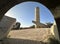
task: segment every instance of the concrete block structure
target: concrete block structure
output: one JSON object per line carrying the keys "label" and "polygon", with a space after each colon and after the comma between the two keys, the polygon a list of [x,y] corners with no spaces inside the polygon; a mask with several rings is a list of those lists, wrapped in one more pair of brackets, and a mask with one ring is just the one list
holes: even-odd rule
{"label": "concrete block structure", "polygon": [[16,20],[15,18],[7,17],[9,16],[4,16],[0,22],[0,40],[6,37],[7,37],[7,36],[14,24],[15,24]]}

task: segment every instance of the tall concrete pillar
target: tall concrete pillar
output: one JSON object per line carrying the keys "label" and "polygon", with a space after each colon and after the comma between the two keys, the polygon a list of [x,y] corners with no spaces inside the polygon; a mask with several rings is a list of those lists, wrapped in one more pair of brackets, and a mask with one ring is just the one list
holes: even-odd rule
{"label": "tall concrete pillar", "polygon": [[36,7],[35,10],[35,20],[36,22],[40,22],[40,18],[39,11],[39,7]]}
{"label": "tall concrete pillar", "polygon": [[39,11],[39,7],[36,7],[35,10],[35,19],[36,23],[35,27],[38,28],[39,28],[40,18]]}

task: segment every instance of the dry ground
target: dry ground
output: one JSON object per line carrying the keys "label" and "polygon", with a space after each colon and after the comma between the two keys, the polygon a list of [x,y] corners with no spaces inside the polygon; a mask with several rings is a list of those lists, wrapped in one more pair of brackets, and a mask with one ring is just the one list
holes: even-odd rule
{"label": "dry ground", "polygon": [[12,38],[25,39],[33,40],[40,41],[46,39],[49,34],[50,36],[50,29],[48,28],[38,28],[34,29],[29,29],[17,30],[12,30],[9,34],[11,39]]}
{"label": "dry ground", "polygon": [[26,29],[18,30],[14,30],[10,31],[10,33],[8,35],[8,40],[7,38],[8,43],[6,44],[41,44],[40,40],[41,41],[44,41],[48,38],[51,33],[50,34],[50,29],[48,28],[38,28],[34,29]]}

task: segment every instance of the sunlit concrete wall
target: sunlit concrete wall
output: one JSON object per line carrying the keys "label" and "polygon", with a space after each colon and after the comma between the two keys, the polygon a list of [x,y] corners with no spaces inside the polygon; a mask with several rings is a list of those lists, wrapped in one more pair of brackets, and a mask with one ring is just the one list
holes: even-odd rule
{"label": "sunlit concrete wall", "polygon": [[54,35],[54,37],[58,40],[59,40],[59,36],[57,26],[55,20],[54,23],[51,27],[50,32],[51,30],[52,35]]}

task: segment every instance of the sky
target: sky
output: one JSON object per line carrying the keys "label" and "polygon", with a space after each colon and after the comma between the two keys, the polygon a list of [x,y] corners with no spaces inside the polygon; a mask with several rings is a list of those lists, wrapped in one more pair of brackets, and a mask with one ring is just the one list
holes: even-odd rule
{"label": "sky", "polygon": [[28,27],[33,25],[35,23],[32,23],[32,20],[35,20],[35,7],[39,7],[39,9],[40,13],[39,11],[40,18],[40,22],[45,24],[45,23],[49,22],[53,23],[54,22],[54,18],[52,14],[49,9],[42,4],[37,2],[23,2],[21,3],[16,5],[9,10],[5,15],[11,17],[16,18],[16,22],[20,22],[21,23],[21,27]]}

